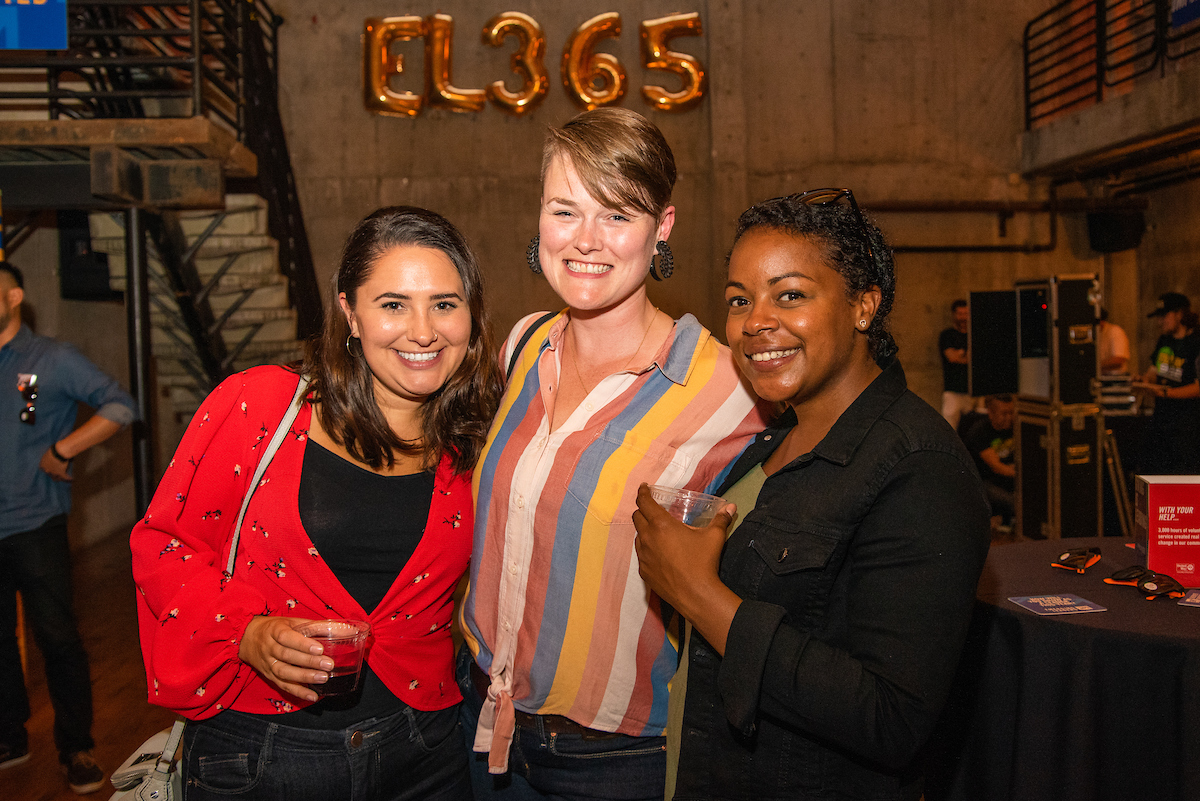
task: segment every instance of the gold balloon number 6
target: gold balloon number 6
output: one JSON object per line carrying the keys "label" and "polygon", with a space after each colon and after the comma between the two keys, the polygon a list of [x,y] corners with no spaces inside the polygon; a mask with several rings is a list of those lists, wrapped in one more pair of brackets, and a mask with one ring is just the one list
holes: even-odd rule
{"label": "gold balloon number 6", "polygon": [[[425,105],[462,112],[480,112],[487,101],[515,116],[528,113],[543,100],[549,89],[549,77],[545,67],[546,43],[543,28],[532,16],[519,12],[503,12],[492,17],[483,27],[482,40],[487,45],[500,48],[510,36],[518,41],[510,60],[511,69],[522,79],[520,90],[510,91],[500,79],[483,90],[455,88],[452,79],[453,17],[441,14],[366,19],[363,37],[364,101],[367,110],[377,114],[416,117]],[[626,91],[627,78],[620,62],[613,54],[594,51],[599,41],[621,35],[621,18],[617,12],[606,12],[586,21],[572,32],[564,48],[562,58],[562,82],[573,101],[587,109],[620,102]],[[682,87],[673,92],[656,85],[642,86],[642,95],[651,106],[662,111],[682,111],[698,105],[706,90],[706,75],[701,62],[693,56],[668,49],[671,40],[679,36],[702,36],[703,30],[698,12],[688,12],[640,22],[639,30],[641,56],[646,69],[672,72],[681,79]],[[405,73],[404,56],[391,54],[392,43],[424,39],[424,86],[422,94],[391,89],[391,77]]]}

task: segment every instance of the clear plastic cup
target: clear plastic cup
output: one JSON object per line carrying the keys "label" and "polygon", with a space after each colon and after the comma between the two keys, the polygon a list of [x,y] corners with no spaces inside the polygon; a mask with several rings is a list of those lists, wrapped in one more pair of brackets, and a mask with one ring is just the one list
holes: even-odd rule
{"label": "clear plastic cup", "polygon": [[660,485],[650,485],[651,496],[676,519],[690,526],[703,527],[711,523],[718,511],[728,503],[724,498],[699,492]]}
{"label": "clear plastic cup", "polygon": [[355,691],[359,684],[365,646],[371,625],[364,621],[341,619],[327,619],[307,622],[294,628],[304,636],[321,642],[325,655],[335,661],[326,683],[309,685],[321,697],[346,695]]}

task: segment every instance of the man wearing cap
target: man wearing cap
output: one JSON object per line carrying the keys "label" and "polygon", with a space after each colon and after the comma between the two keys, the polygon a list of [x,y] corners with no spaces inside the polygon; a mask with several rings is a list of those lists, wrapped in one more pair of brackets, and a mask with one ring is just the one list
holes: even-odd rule
{"label": "man wearing cap", "polygon": [[[116,382],[69,345],[33,333],[22,321],[23,276],[15,266],[0,260],[0,771],[29,760],[26,724],[31,712],[15,639],[15,595],[22,594],[26,616],[44,659],[47,684],[54,712],[54,738],[70,789],[80,794],[98,791],[106,777],[92,756],[92,693],[88,662],[73,610],[67,523],[70,500],[71,463],[78,454],[107,439],[136,418],[135,401]],[[76,428],[79,402],[98,410]]]}
{"label": "man wearing cap", "polygon": [[1160,296],[1157,307],[1148,317],[1159,318],[1162,332],[1151,355],[1151,365],[1140,382],[1133,382],[1135,390],[1154,398],[1154,413],[1148,432],[1144,461],[1139,465],[1141,472],[1148,474],[1179,475],[1200,474],[1200,383],[1197,371],[1197,361],[1200,357],[1200,335],[1197,331],[1199,321],[1186,296],[1175,292],[1167,292]]}

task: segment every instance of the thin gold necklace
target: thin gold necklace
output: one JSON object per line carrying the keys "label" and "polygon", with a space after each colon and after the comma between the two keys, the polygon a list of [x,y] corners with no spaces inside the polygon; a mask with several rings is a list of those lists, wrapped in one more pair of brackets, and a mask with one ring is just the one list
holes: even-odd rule
{"label": "thin gold necklace", "polygon": [[[642,339],[629,359],[625,364],[618,372],[626,371],[640,351],[646,340],[649,332],[656,320],[658,311],[657,307],[653,307],[654,311],[650,321],[645,330]],[[584,390],[585,396],[590,394],[590,390],[582,378],[579,368],[579,356],[577,344],[573,349],[573,362],[577,379]]]}

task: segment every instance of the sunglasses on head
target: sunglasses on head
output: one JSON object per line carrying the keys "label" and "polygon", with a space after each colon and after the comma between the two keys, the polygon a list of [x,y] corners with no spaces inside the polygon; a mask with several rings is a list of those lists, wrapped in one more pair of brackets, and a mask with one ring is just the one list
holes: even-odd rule
{"label": "sunglasses on head", "polygon": [[783,200],[790,202],[799,202],[807,205],[822,206],[836,205],[840,201],[845,199],[854,213],[859,230],[861,239],[866,248],[871,263],[875,265],[875,258],[872,244],[865,218],[859,208],[852,191],[847,188],[820,188],[801,192],[775,198],[768,202]]}
{"label": "sunglasses on head", "polygon": [[33,375],[21,376],[18,380],[17,387],[24,401],[24,407],[20,412],[20,421],[31,426],[36,423],[36,409],[35,402],[37,398],[37,375]]}

